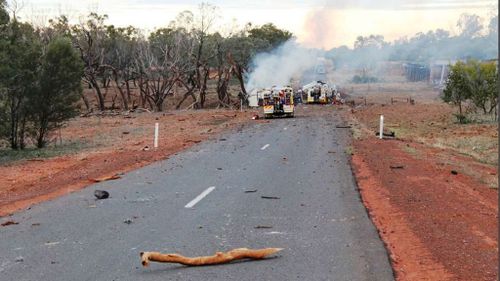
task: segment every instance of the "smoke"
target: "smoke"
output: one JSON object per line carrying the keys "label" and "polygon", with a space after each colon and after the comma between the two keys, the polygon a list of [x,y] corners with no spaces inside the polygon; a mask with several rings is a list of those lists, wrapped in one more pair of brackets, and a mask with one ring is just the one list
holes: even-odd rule
{"label": "smoke", "polygon": [[292,79],[293,78],[302,76],[303,73],[311,69],[316,65],[318,56],[320,55],[320,50],[308,49],[300,45],[291,39],[269,53],[261,53],[255,56],[251,64],[251,69],[253,69],[247,76],[247,81],[246,88],[250,90],[258,88],[264,88],[274,86],[282,86],[289,85]]}
{"label": "smoke", "polygon": [[303,33],[300,40],[301,44],[302,44],[308,47],[317,48],[321,48],[325,49],[331,47],[333,42],[331,42],[337,38],[336,34],[342,31],[335,28],[340,25],[337,22],[342,20],[337,17],[337,13],[333,10],[321,8],[322,9],[313,9],[308,12],[304,21],[303,29]]}

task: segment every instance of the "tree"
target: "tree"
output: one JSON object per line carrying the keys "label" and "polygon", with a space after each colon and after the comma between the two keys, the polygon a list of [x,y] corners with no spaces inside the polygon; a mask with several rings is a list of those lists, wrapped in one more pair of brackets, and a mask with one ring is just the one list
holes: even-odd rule
{"label": "tree", "polygon": [[480,62],[472,60],[467,63],[466,72],[471,93],[471,99],[476,107],[482,110],[484,114],[491,113],[496,107],[496,99],[498,95],[497,86],[498,88],[498,78],[495,63]]}
{"label": "tree", "polygon": [[6,120],[1,120],[4,125],[2,137],[8,137],[12,149],[24,148],[25,142],[26,126],[28,122],[26,107],[28,95],[36,86],[39,63],[41,51],[41,46],[36,34],[31,25],[18,22],[14,17],[13,20],[7,24],[6,28],[2,31],[3,35],[0,39],[0,103],[4,108],[6,114],[3,114]]}
{"label": "tree", "polygon": [[130,82],[136,78],[136,72],[134,66],[134,54],[137,50],[139,35],[139,31],[135,28],[131,26],[124,28],[116,28],[112,25],[107,26],[107,34],[104,45],[105,52],[104,61],[107,63],[102,66],[111,72],[111,76],[121,97],[123,109],[128,110],[129,108],[129,103],[132,98],[131,95]]}
{"label": "tree", "polygon": [[465,123],[466,117],[463,112],[463,103],[471,97],[471,89],[469,84],[467,75],[466,64],[461,62],[457,62],[456,64],[450,67],[450,73],[447,80],[446,84],[446,88],[443,90],[443,94],[442,98],[444,102],[451,103],[459,107],[459,112],[456,116],[460,123]]}
{"label": "tree", "polygon": [[488,26],[488,36],[493,38],[494,39],[498,40],[498,15],[496,15],[490,19]]}
{"label": "tree", "polygon": [[71,42],[65,38],[57,38],[48,45],[46,54],[43,57],[40,72],[38,89],[32,92],[28,101],[29,114],[33,123],[37,146],[39,148],[45,147],[46,142],[46,138],[49,131],[62,125],[64,121],[76,115],[77,111],[75,103],[79,98],[82,89],[81,82],[81,78],[83,74],[83,64],[78,55],[72,47]]}
{"label": "tree", "polygon": [[460,35],[463,37],[471,38],[475,37],[479,35],[483,28],[483,26],[481,23],[481,19],[478,15],[472,14],[464,13],[462,14],[461,14],[457,23],[457,27],[458,27],[460,31]]}
{"label": "tree", "polygon": [[105,97],[102,92],[98,80],[99,78],[103,77],[104,52],[104,44],[107,33],[104,22],[107,18],[107,15],[99,15],[95,13],[91,13],[86,22],[72,28],[73,38],[74,44],[79,51],[81,60],[84,62],[84,80],[95,90],[98,102],[99,110],[105,110]]}
{"label": "tree", "polygon": [[291,32],[277,28],[273,23],[268,23],[259,27],[253,28],[248,31],[249,37],[253,39],[259,39],[267,41],[269,44],[268,51],[273,49],[277,47],[292,38],[293,34]]}
{"label": "tree", "polygon": [[384,41],[384,36],[380,35],[371,35],[366,37],[360,36],[358,36],[354,44],[354,48],[356,49],[363,48],[373,48],[380,49],[389,44]]}
{"label": "tree", "polygon": [[3,25],[7,24],[9,21],[9,15],[6,8],[7,5],[6,0],[0,0],[0,26]]}

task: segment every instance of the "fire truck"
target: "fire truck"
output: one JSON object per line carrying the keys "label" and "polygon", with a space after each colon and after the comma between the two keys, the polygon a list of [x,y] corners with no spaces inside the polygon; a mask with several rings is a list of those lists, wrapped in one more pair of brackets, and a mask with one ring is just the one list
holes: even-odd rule
{"label": "fire truck", "polygon": [[273,87],[269,89],[265,89],[261,91],[262,101],[261,100],[265,118],[271,118],[275,116],[293,117],[295,109],[294,104],[294,93],[292,88],[288,86],[284,87]]}

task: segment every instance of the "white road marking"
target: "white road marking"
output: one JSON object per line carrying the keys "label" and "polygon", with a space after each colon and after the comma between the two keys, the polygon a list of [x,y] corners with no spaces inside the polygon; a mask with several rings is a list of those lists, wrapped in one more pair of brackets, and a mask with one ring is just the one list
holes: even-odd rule
{"label": "white road marking", "polygon": [[261,149],[262,150],[264,150],[270,146],[270,144],[268,144],[264,145]]}
{"label": "white road marking", "polygon": [[193,207],[200,201],[215,189],[215,186],[211,186],[204,191],[191,201],[187,204],[186,203],[185,208],[191,208]]}

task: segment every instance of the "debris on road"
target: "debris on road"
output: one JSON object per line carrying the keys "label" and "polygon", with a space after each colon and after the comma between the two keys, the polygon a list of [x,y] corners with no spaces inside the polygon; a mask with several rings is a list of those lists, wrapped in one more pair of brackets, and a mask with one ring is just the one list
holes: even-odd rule
{"label": "debris on road", "polygon": [[133,223],[133,220],[132,219],[126,219],[123,221],[125,224],[129,224]]}
{"label": "debris on road", "polygon": [[[383,132],[383,136],[386,137],[390,137],[395,138],[395,132],[393,131],[388,132],[390,133]],[[378,136],[381,134],[378,132],[376,132],[376,136]]]}
{"label": "debris on road", "polygon": [[115,175],[103,177],[97,178],[92,178],[89,180],[96,183],[100,182],[114,180],[119,179],[122,177],[116,174]]}
{"label": "debris on road", "polygon": [[259,115],[253,115],[252,118],[252,120],[258,120],[259,119]]}
{"label": "debris on road", "polygon": [[390,168],[393,169],[404,169],[404,165],[391,165]]}
{"label": "debris on road", "polygon": [[27,161],[36,162],[42,162],[46,161],[43,159],[37,158],[33,158],[31,159],[27,159]]}
{"label": "debris on road", "polygon": [[455,170],[451,170],[451,174],[456,175],[459,173]]}
{"label": "debris on road", "polygon": [[94,193],[95,197],[100,200],[101,199],[105,199],[109,198],[109,192],[102,190],[95,190]]}
{"label": "debris on road", "polygon": [[16,225],[20,223],[10,220],[8,221],[7,221],[1,224],[1,226],[5,227],[6,226],[12,225]]}
{"label": "debris on road", "polygon": [[245,190],[244,193],[254,193],[258,191],[259,190],[256,189],[252,190]]}
{"label": "debris on road", "polygon": [[256,229],[270,229],[273,227],[271,226],[263,225],[259,225],[254,227]]}
{"label": "debris on road", "polygon": [[329,154],[333,154],[337,152],[334,151],[328,151]]}
{"label": "debris on road", "polygon": [[261,198],[266,199],[280,199],[280,197],[272,196],[261,196]]}
{"label": "debris on road", "polygon": [[226,252],[218,252],[212,256],[187,257],[177,254],[163,254],[159,252],[141,252],[140,254],[142,265],[146,268],[150,262],[175,263],[191,266],[211,265],[228,263],[235,260],[244,259],[263,259],[267,256],[272,255],[284,249],[282,248],[249,249],[247,248],[239,248]]}
{"label": "debris on road", "polygon": [[352,126],[350,125],[337,125],[336,128],[352,128]]}
{"label": "debris on road", "polygon": [[222,139],[219,139],[219,141],[226,141],[228,139],[224,138],[220,138]]}
{"label": "debris on road", "polygon": [[15,261],[16,262],[23,262],[24,260],[25,259],[21,256],[20,256],[16,258]]}

